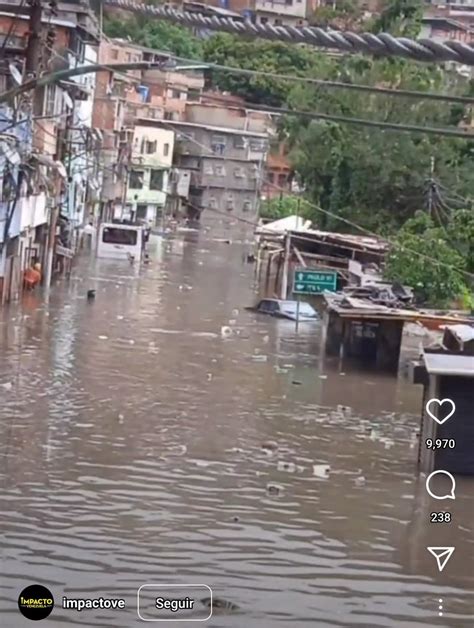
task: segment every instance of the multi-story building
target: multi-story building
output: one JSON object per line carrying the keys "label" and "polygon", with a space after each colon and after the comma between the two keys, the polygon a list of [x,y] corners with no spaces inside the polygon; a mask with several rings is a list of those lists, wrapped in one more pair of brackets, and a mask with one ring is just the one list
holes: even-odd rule
{"label": "multi-story building", "polygon": [[[75,163],[71,153],[83,154],[88,152],[88,142],[79,140],[78,131],[82,136],[84,124],[74,114],[74,103],[80,100],[92,102],[92,94],[83,80],[64,81],[40,87],[2,108],[2,128],[10,134],[2,143],[0,162],[0,174],[3,202],[0,207],[0,279],[3,301],[14,298],[21,292],[23,272],[34,262],[41,262],[47,283],[57,262],[63,268],[64,255],[70,256],[71,240],[63,237],[74,232],[72,228],[62,229],[63,225],[76,226],[83,220],[87,189],[83,158]],[[29,71],[34,74],[69,68],[88,62],[85,57],[86,46],[97,42],[98,22],[87,0],[77,0],[74,4],[61,3],[56,7],[44,4],[42,8],[39,52],[33,58]],[[6,89],[21,81],[22,75],[27,74],[24,62],[31,25],[28,5],[19,0],[12,0],[8,3],[0,2],[0,32],[4,61],[0,71],[2,88]],[[60,236],[56,237],[56,225],[61,225]],[[84,187],[82,198],[78,191],[81,183]],[[26,121],[18,124],[23,117]]]}
{"label": "multi-story building", "polygon": [[166,203],[170,172],[173,158],[174,142],[174,131],[147,125],[137,121],[134,131],[131,158],[131,163],[127,186],[125,212],[122,218],[146,222],[149,226],[158,226]]}
{"label": "multi-story building", "polygon": [[[162,69],[136,70],[119,73],[109,69],[97,74],[93,117],[94,125],[101,129],[103,136],[103,149],[101,153],[101,161],[103,169],[103,180],[101,198],[101,215],[104,220],[130,215],[136,191],[131,195],[127,192],[128,171],[133,167],[132,158],[136,120],[180,119],[185,116],[186,102],[198,100],[204,84],[202,69],[194,69],[187,64],[185,71],[180,71],[179,67]],[[116,63],[141,62],[165,62],[167,57],[160,52],[119,39],[115,39],[108,42],[102,42],[99,51],[99,62],[105,65]],[[147,213],[161,206],[161,201],[148,202],[142,189],[142,200],[138,214]],[[144,181],[142,185],[148,185],[150,181]],[[158,190],[148,190],[148,192],[158,192]],[[161,142],[171,144],[175,142]]]}
{"label": "multi-story building", "polygon": [[264,114],[257,113],[252,114],[241,108],[229,108],[216,105],[198,104],[188,104],[186,111],[186,121],[166,121],[166,128],[173,128],[176,134],[177,148],[175,152],[175,163],[181,172],[189,172],[189,189],[188,210],[189,216],[196,217],[204,210],[240,215],[254,216],[258,210],[268,145],[270,119]]}
{"label": "multi-story building", "polygon": [[292,190],[292,169],[288,158],[286,145],[282,142],[272,143],[269,151],[266,166],[266,173],[264,182],[262,186],[262,198],[271,199],[279,196],[283,194],[289,194]]}
{"label": "multi-story building", "polygon": [[284,25],[295,26],[303,26],[307,24],[309,19],[319,4],[319,0],[255,0],[255,10],[256,22],[260,24]]}

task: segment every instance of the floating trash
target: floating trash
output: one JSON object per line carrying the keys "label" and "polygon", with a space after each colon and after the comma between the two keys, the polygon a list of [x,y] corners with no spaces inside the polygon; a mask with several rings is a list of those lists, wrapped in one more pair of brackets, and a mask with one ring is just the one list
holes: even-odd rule
{"label": "floating trash", "polygon": [[123,414],[119,414],[118,417],[118,419],[119,423],[123,423],[124,422],[124,418],[125,418]]}
{"label": "floating trash", "polygon": [[3,388],[8,391],[12,389],[13,388],[13,384],[10,382],[6,382],[2,384],[2,386]]}
{"label": "floating trash", "polygon": [[269,440],[271,441],[266,441],[261,444],[261,449],[267,453],[272,454],[278,451],[278,444],[274,441]]}
{"label": "floating trash", "polygon": [[324,464],[320,464],[318,465],[313,465],[313,475],[320,478],[325,479],[329,479],[330,465]]}
{"label": "floating trash", "polygon": [[292,383],[294,385],[302,385],[302,382],[301,381],[293,380]]}
{"label": "floating trash", "polygon": [[223,338],[227,338],[233,335],[233,330],[228,326],[222,326],[221,329],[221,335]]}
{"label": "floating trash", "polygon": [[256,354],[252,355],[252,360],[256,362],[267,362],[268,358],[268,356],[261,354]]}
{"label": "floating trash", "polygon": [[292,462],[279,461],[277,467],[278,471],[283,471],[291,473],[294,473],[296,470],[296,464]]}
{"label": "floating trash", "polygon": [[237,323],[236,319],[230,319],[229,321],[229,325],[235,325]]}
{"label": "floating trash", "polygon": [[233,309],[231,313],[234,318],[236,318],[239,314],[239,310],[235,308],[236,309]]}
{"label": "floating trash", "polygon": [[264,343],[268,343],[269,341],[269,337],[270,336],[267,335],[263,336],[262,340]]}
{"label": "floating trash", "polygon": [[360,487],[365,485],[366,483],[366,479],[364,476],[360,476],[356,478],[355,478],[354,482],[356,486],[358,486]]}
{"label": "floating trash", "polygon": [[98,338],[102,340],[107,340],[108,338],[108,336],[104,335],[99,335]]}
{"label": "floating trash", "polygon": [[268,483],[266,489],[268,494],[271,495],[279,495],[284,491],[284,487],[280,485],[272,483]]}

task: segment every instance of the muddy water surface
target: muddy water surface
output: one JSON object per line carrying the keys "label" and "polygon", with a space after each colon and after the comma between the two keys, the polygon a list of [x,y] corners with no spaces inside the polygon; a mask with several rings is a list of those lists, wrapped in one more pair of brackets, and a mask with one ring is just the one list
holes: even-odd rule
{"label": "muddy water surface", "polygon": [[[25,626],[15,604],[21,589],[35,581],[50,587],[58,604],[43,626],[138,626],[136,592],[143,583],[206,583],[219,597],[237,604],[238,610],[217,614],[206,624],[215,628],[316,626],[405,627],[470,627],[474,625],[474,541],[472,533],[474,483],[460,479],[451,524],[429,524],[430,511],[444,508],[428,498],[416,474],[416,431],[421,402],[421,389],[380,374],[354,370],[321,360],[318,325],[302,325],[297,336],[292,323],[259,317],[242,309],[253,300],[252,267],[242,262],[244,245],[220,243],[189,233],[172,242],[154,243],[151,264],[140,271],[124,263],[82,261],[70,282],[57,285],[47,302],[36,295],[0,314],[0,491],[1,506],[0,601],[2,628]],[[89,610],[80,613],[59,608],[62,597],[123,597],[128,607],[123,611]],[[438,573],[428,545],[454,545],[457,549],[442,575]],[[278,452],[262,451],[264,441],[276,441]],[[98,290],[93,304],[84,297],[89,287]],[[230,326],[233,334],[223,339],[220,327]],[[443,617],[438,616],[439,598],[443,600]]]}

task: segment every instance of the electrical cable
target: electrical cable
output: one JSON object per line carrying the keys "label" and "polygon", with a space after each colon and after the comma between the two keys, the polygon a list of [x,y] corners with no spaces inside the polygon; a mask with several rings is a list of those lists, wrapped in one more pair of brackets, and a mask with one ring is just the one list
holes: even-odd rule
{"label": "electrical cable", "polygon": [[289,43],[301,43],[351,54],[358,52],[378,56],[397,56],[425,62],[455,61],[467,65],[474,65],[474,49],[472,45],[452,40],[440,42],[425,38],[414,40],[404,37],[396,37],[388,33],[373,34],[364,32],[359,33],[328,30],[318,27],[277,26],[269,24],[257,24],[247,21],[218,16],[206,16],[200,13],[176,10],[168,5],[149,5],[128,0],[104,0],[104,5],[180,24],[185,26],[232,33],[238,35],[264,38]]}
{"label": "electrical cable", "polygon": [[[426,92],[386,88],[354,83],[346,83],[339,81],[335,81],[275,73],[258,70],[240,68],[204,61],[201,63],[212,69],[238,75],[259,76],[281,80],[312,84],[331,88],[352,90],[398,97],[403,97],[424,100],[434,100],[438,101],[460,103],[468,105],[474,103],[474,97],[462,96],[455,96],[433,92]],[[170,59],[190,63],[197,63],[196,61],[175,55],[169,54]],[[158,50],[156,54],[161,54]]]}

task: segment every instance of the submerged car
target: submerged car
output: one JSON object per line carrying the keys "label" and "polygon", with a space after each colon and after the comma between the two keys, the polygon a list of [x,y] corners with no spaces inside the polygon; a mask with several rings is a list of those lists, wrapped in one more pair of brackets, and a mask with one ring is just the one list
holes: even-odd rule
{"label": "submerged car", "polygon": [[[247,309],[261,313],[270,315],[281,318],[284,318],[296,321],[298,312],[298,302],[291,300],[263,299],[254,307]],[[311,305],[305,302],[299,302],[299,321],[314,321],[319,319],[318,314]]]}

